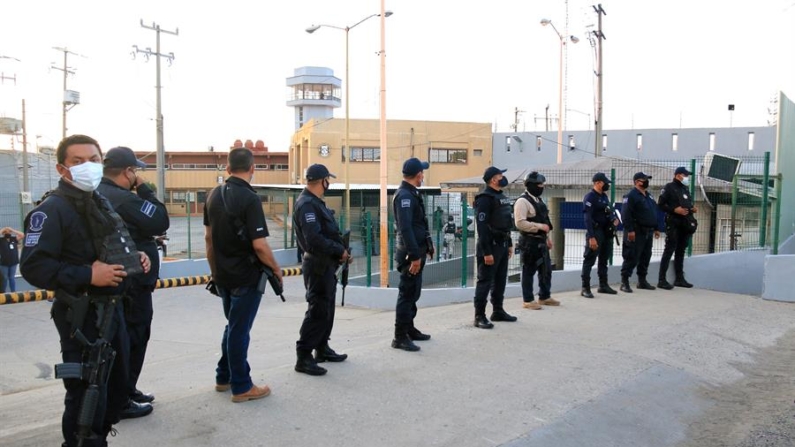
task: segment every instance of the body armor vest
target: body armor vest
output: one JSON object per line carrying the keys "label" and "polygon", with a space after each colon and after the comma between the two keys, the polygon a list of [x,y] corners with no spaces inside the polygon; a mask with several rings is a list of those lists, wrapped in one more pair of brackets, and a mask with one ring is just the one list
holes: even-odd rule
{"label": "body armor vest", "polygon": [[[528,201],[534,209],[535,213],[534,217],[527,219],[531,222],[548,225],[551,232],[552,226],[549,216],[548,206],[540,199],[537,201],[532,198],[529,193],[525,191],[520,198]],[[531,237],[545,237],[546,233],[539,232],[537,233],[520,232],[522,236]]]}

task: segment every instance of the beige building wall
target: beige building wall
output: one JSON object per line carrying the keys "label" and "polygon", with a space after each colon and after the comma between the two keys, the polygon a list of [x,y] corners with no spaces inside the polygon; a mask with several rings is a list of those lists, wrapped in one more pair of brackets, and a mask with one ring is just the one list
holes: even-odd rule
{"label": "beige building wall", "polygon": [[[387,125],[387,144],[388,184],[399,184],[402,179],[402,166],[404,161],[412,156],[431,162],[431,168],[425,172],[425,185],[438,187],[441,182],[480,175],[492,162],[491,123],[469,123],[401,120],[388,120]],[[293,134],[289,156],[289,182],[295,184],[303,183],[303,173],[310,164],[320,163],[326,165],[333,174],[337,175],[337,182],[345,182],[345,169],[342,158],[345,141],[345,119],[331,119],[321,121],[311,120]],[[380,182],[380,164],[377,159],[370,161],[356,161],[358,157],[373,159],[372,149],[379,149],[380,143],[379,120],[369,120],[355,119],[350,121],[350,145],[353,155],[350,165],[350,183],[363,183],[376,184]]]}

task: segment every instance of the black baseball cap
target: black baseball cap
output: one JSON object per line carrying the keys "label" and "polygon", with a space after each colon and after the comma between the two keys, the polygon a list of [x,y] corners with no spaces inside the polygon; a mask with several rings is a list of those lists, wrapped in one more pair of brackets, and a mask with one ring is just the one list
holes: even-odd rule
{"label": "black baseball cap", "polygon": [[429,169],[429,163],[422,161],[415,157],[406,160],[403,165],[402,172],[405,175],[409,176],[413,176],[424,170]]}
{"label": "black baseball cap", "polygon": [[493,166],[489,166],[485,171],[483,177],[483,179],[487,184],[495,175],[504,173],[508,170],[506,169],[500,169]]}
{"label": "black baseball cap", "polygon": [[652,179],[652,176],[648,175],[643,172],[636,172],[633,177],[633,181],[635,181],[645,179]]}
{"label": "black baseball cap", "polygon": [[691,172],[687,169],[685,167],[679,166],[681,167],[677,167],[675,171],[675,175],[683,174],[687,176],[691,176]]}
{"label": "black baseball cap", "polygon": [[612,183],[608,177],[602,172],[598,172],[593,176],[592,181],[593,182],[601,181],[608,184]]}
{"label": "black baseball cap", "polygon": [[127,147],[114,147],[108,151],[105,155],[103,163],[105,168],[123,168],[132,167],[145,168],[147,164],[137,159],[133,151]]}
{"label": "black baseball cap", "polygon": [[306,180],[310,181],[328,178],[326,177],[336,178],[336,176],[332,174],[328,171],[327,167],[321,164],[313,164],[307,168],[305,176]]}

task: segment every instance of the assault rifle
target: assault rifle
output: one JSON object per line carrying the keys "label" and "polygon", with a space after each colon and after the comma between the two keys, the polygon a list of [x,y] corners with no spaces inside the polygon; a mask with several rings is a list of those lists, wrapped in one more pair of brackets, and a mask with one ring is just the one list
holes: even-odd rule
{"label": "assault rifle", "polygon": [[[76,379],[85,381],[88,385],[84,393],[80,406],[77,422],[77,432],[78,446],[81,447],[87,439],[96,439],[97,435],[92,430],[93,423],[101,395],[100,389],[106,385],[115,359],[116,353],[110,343],[115,333],[114,314],[119,298],[114,296],[103,300],[94,302],[99,311],[97,317],[101,319],[98,323],[99,330],[97,339],[90,343],[81,330],[84,315],[80,316],[73,314],[73,335],[84,347],[88,354],[84,363],[63,363],[55,365],[55,379]],[[88,296],[74,297],[62,291],[58,291],[57,298],[66,302],[71,307],[71,303],[88,303],[90,299]],[[87,311],[89,306],[84,306]],[[75,323],[80,323],[77,328]]]}
{"label": "assault rifle", "polygon": [[[340,284],[342,285],[342,297],[341,304],[344,308],[345,302],[345,291],[349,281],[349,263],[347,260],[338,267],[336,274],[338,276]],[[350,230],[346,230],[342,237],[342,241],[343,247],[347,250],[349,255],[349,260],[351,255],[350,240]]]}
{"label": "assault rifle", "polygon": [[257,288],[257,290],[263,293],[266,289],[266,284],[270,282],[270,285],[275,294],[280,297],[282,302],[286,301],[284,295],[283,286],[270,267],[264,264],[260,264],[260,269],[262,273]]}

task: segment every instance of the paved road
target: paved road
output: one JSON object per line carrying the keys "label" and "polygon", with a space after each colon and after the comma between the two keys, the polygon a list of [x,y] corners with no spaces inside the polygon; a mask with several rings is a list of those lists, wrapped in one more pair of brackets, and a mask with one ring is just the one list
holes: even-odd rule
{"label": "paved road", "polygon": [[[521,310],[520,298],[507,299],[507,309],[520,317],[518,323],[503,323],[488,331],[473,328],[471,303],[420,309],[417,325],[434,336],[416,354],[389,348],[394,312],[347,307],[338,309],[332,347],[351,356],[345,363],[329,365],[328,376],[311,377],[293,372],[294,346],[303,312],[301,278],[286,278],[287,304],[266,295],[252,334],[250,357],[254,381],[271,385],[274,394],[262,400],[233,405],[228,394],[214,392],[214,366],[218,358],[223,319],[219,302],[200,287],[167,288],[156,292],[153,337],[140,387],[157,395],[155,412],[149,417],[121,422],[111,446],[167,445],[172,446],[494,446],[615,447],[792,445],[792,425],[795,359],[795,306],[752,297],[700,290],[657,291],[584,300],[572,292],[556,295],[564,306],[537,311]],[[59,361],[56,332],[49,317],[47,302],[0,306],[0,446],[59,445],[63,388],[53,377],[51,365]],[[752,443],[760,439],[777,441],[772,444]]]}

